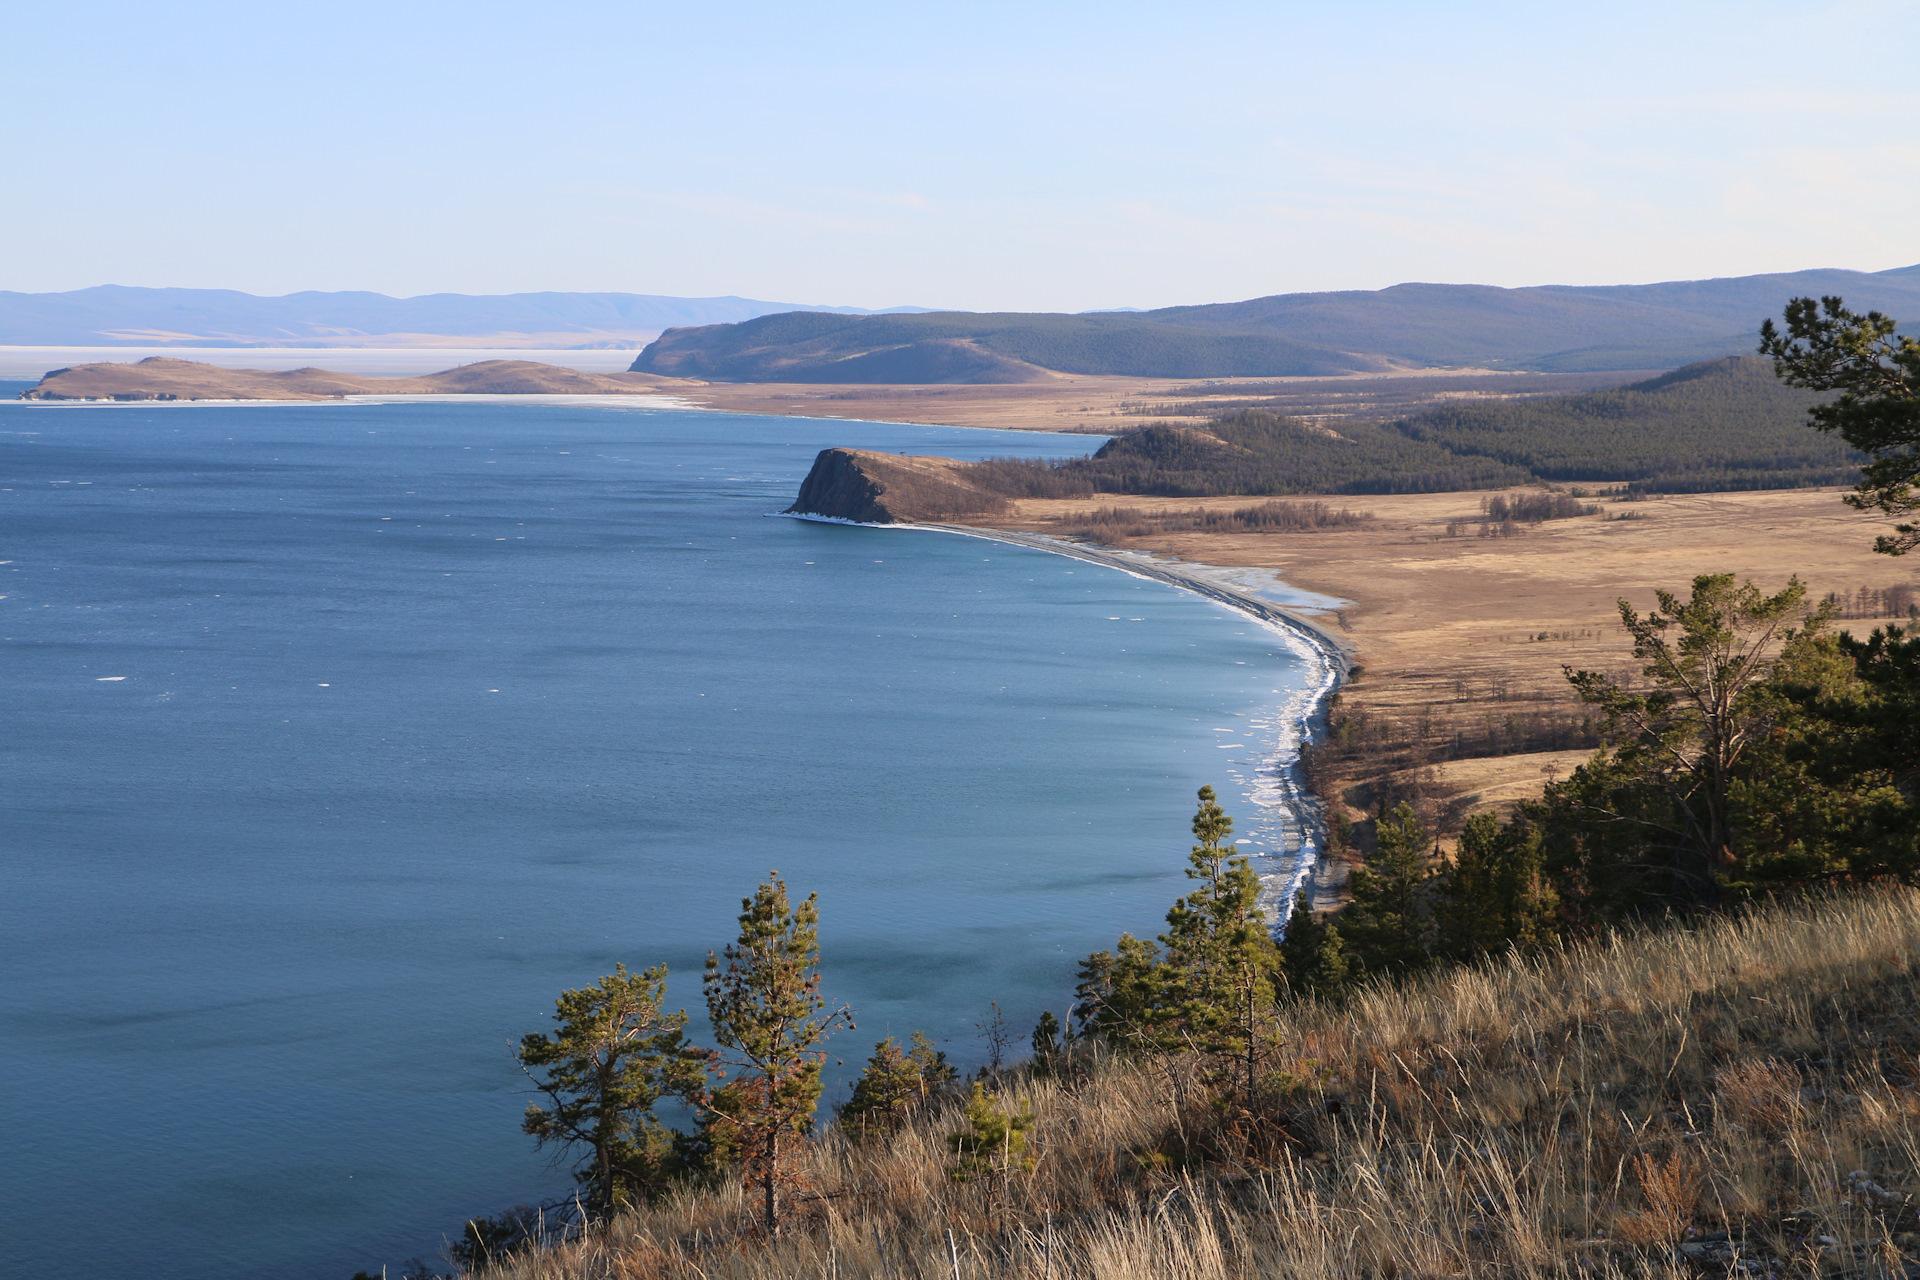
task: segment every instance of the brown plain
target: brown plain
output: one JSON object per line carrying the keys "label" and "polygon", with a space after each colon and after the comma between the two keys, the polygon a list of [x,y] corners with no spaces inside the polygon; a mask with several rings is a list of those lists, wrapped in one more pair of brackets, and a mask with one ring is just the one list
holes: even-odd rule
{"label": "brown plain", "polygon": [[1460,370],[1409,369],[1392,374],[1248,379],[1179,379],[1057,374],[1042,382],[991,385],[693,384],[676,393],[703,407],[732,412],[918,423],[983,428],[1105,434],[1137,426],[1150,419],[1200,422],[1212,412],[1246,398],[1246,388],[1258,386],[1260,400],[1283,400],[1276,410],[1314,420],[1394,417],[1444,399],[1564,394],[1620,385],[1648,375],[1643,373],[1542,374]]}
{"label": "brown plain", "polygon": [[[1476,537],[1482,493],[1332,497],[1330,504],[1373,512],[1374,521],[1357,528],[1219,533],[1172,531],[1100,540],[1198,563],[1267,568],[1292,585],[1352,602],[1319,618],[1354,643],[1363,674],[1342,692],[1343,707],[1407,724],[1428,713],[1456,721],[1547,711],[1575,711],[1562,666],[1621,672],[1634,667],[1615,601],[1626,597],[1641,612],[1654,608],[1656,587],[1685,595],[1696,574],[1730,571],[1772,592],[1797,574],[1813,596],[1916,583],[1914,565],[1869,550],[1880,524],[1844,505],[1836,488],[1667,496],[1631,503],[1602,501],[1600,514],[1523,525],[1521,537]],[[1423,766],[1422,784],[1451,827],[1468,813],[1537,795],[1549,776],[1564,776],[1591,753],[1589,749],[1445,761]],[[1090,499],[1017,501],[1012,512],[973,523],[1071,536],[1101,507],[1172,513],[1245,508],[1252,498],[1162,499],[1105,495]],[[1379,780],[1350,769],[1335,792],[1358,818]],[[1861,634],[1875,624],[1869,620],[1837,624]]]}

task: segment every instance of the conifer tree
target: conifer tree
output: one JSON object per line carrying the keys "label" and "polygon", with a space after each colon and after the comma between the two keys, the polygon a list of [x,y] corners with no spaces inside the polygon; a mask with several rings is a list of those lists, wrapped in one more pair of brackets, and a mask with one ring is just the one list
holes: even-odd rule
{"label": "conifer tree", "polygon": [[[1841,297],[1827,296],[1817,302],[1808,296],[1791,299],[1784,310],[1785,335],[1768,319],[1762,324],[1760,352],[1773,360],[1775,374],[1789,385],[1819,391],[1839,391],[1841,395],[1808,410],[1812,426],[1836,434],[1870,458],[1848,503],[1861,510],[1878,510],[1893,517],[1912,516],[1920,507],[1920,375],[1920,340],[1899,334],[1897,320],[1873,310],[1862,314],[1847,309]],[[1874,550],[1898,557],[1920,545],[1920,524],[1898,524],[1893,534],[1877,538]]]}
{"label": "conifer tree", "polygon": [[976,1080],[964,1111],[968,1128],[950,1135],[947,1141],[959,1160],[949,1172],[953,1180],[963,1182],[982,1176],[1003,1179],[1015,1171],[1031,1171],[1035,1162],[1026,1149],[1036,1119],[1030,1102],[1015,1112],[1002,1105],[998,1096],[986,1093],[982,1082]]}
{"label": "conifer tree", "polygon": [[1767,738],[1786,709],[1764,684],[1779,655],[1819,634],[1832,614],[1828,605],[1802,615],[1806,589],[1797,577],[1771,596],[1729,574],[1697,575],[1688,600],[1658,590],[1659,609],[1642,617],[1622,598],[1617,605],[1648,683],[1644,691],[1632,690],[1603,672],[1565,670],[1580,698],[1604,709],[1607,737],[1618,753],[1606,762],[1621,779],[1632,808],[1602,799],[1581,816],[1589,828],[1626,827],[1624,892],[1638,893],[1643,907],[1687,907],[1716,900],[1722,876],[1736,869],[1738,855],[1732,818],[1732,797],[1746,752]]}
{"label": "conifer tree", "polygon": [[1200,885],[1168,911],[1168,931],[1160,937],[1170,974],[1166,1020],[1181,1043],[1208,1054],[1231,1057],[1243,1066],[1246,1087],[1251,1088],[1261,1018],[1274,1001],[1271,976],[1279,960],[1259,901],[1260,883],[1247,858],[1234,855],[1227,841],[1234,827],[1210,786],[1201,788],[1192,830],[1198,842],[1191,850],[1187,876]]}
{"label": "conifer tree", "polygon": [[1338,1000],[1345,994],[1350,980],[1349,965],[1339,927],[1331,921],[1317,918],[1312,911],[1309,895],[1303,887],[1296,895],[1279,948],[1281,974],[1289,992],[1298,997],[1310,997],[1327,1001]]}
{"label": "conifer tree", "polygon": [[915,1030],[911,1036],[908,1058],[919,1072],[920,1099],[923,1103],[931,1097],[956,1084],[960,1074],[950,1063],[946,1054],[937,1048],[924,1032]]}
{"label": "conifer tree", "polygon": [[1548,882],[1538,832],[1519,820],[1503,827],[1491,812],[1469,818],[1458,842],[1453,862],[1440,879],[1440,941],[1447,954],[1461,961],[1514,946],[1530,951],[1546,940],[1558,899]]}
{"label": "conifer tree", "polygon": [[837,1028],[853,1029],[851,1011],[843,1006],[828,1012],[819,991],[816,894],[793,907],[784,883],[776,872],[743,903],[738,941],[725,949],[724,960],[709,953],[704,990],[715,1040],[728,1052],[722,1062],[742,1073],[733,1081],[700,1099],[708,1121],[733,1130],[746,1163],[749,1183],[759,1188],[767,1234],[777,1235],[780,1227],[779,1190],[786,1179],[789,1151],[811,1128],[822,1089],[821,1074],[826,1055],[818,1046]]}
{"label": "conifer tree", "polygon": [[897,1134],[913,1111],[957,1078],[957,1072],[921,1031],[913,1033],[911,1051],[903,1050],[891,1036],[880,1042],[854,1086],[849,1101],[838,1110],[841,1128],[858,1141]]}
{"label": "conifer tree", "polygon": [[1160,1045],[1170,972],[1156,944],[1123,932],[1114,952],[1101,951],[1090,955],[1080,968],[1073,1017],[1079,1035],[1098,1034],[1115,1046],[1156,1047]]}
{"label": "conifer tree", "polygon": [[1033,1064],[1034,1074],[1042,1076],[1051,1075],[1064,1051],[1059,1020],[1051,1011],[1043,1011],[1032,1034]]}
{"label": "conifer tree", "polygon": [[1349,874],[1350,903],[1341,916],[1342,933],[1351,952],[1369,974],[1422,968],[1432,957],[1434,943],[1428,846],[1430,837],[1411,805],[1403,803],[1376,820],[1376,850]]}
{"label": "conifer tree", "polygon": [[588,1153],[574,1174],[588,1189],[588,1209],[600,1216],[657,1194],[669,1174],[673,1135],[652,1113],[658,1102],[669,1097],[698,1097],[705,1084],[709,1054],[685,1043],[686,1012],[664,1010],[666,971],[664,964],[634,975],[618,964],[614,974],[603,977],[596,986],[562,992],[554,1016],[559,1028],[551,1034],[531,1033],[524,1037],[516,1055],[548,1104],[528,1106],[522,1128],[542,1146],[554,1143],[584,1147]]}

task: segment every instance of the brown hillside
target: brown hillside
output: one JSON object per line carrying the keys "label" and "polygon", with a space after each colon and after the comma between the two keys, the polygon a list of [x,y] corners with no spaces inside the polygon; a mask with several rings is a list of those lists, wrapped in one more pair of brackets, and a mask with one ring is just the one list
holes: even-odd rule
{"label": "brown hillside", "polygon": [[834,448],[820,452],[789,513],[816,515],[865,523],[905,523],[996,515],[1008,510],[1010,503],[1003,497],[970,481],[966,475],[972,464],[940,457],[910,457],[863,450]]}

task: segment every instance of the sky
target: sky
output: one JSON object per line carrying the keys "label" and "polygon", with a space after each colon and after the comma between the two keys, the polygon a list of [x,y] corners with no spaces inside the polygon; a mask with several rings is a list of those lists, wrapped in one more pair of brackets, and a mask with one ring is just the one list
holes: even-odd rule
{"label": "sky", "polygon": [[805,304],[1064,310],[1209,302],[1304,290],[1370,289],[1410,280],[1518,285],[1632,283],[1832,266],[1877,271],[1920,261],[1920,1],[1581,5],[1455,3],[974,3],[397,2],[120,4],[70,0],[12,10],[0,94],[0,289],[47,292],[107,283],[284,292],[359,288],[397,295],[565,290],[744,296]]}

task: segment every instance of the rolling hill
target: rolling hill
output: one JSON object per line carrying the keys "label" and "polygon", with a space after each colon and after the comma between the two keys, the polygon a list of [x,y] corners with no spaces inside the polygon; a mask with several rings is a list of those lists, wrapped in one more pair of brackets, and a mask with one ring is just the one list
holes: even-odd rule
{"label": "rolling hill", "polygon": [[1161,323],[1125,314],[1093,314],[932,312],[909,315],[857,317],[811,313],[768,316],[741,323],[669,330],[639,354],[632,371],[742,382],[865,383],[1021,382],[1047,379],[1051,373],[1192,378],[1274,375],[1324,375],[1387,369],[1389,362],[1276,335],[1226,332]]}
{"label": "rolling hill", "polygon": [[641,353],[633,370],[740,382],[1002,382],[1040,379],[1046,372],[1195,378],[1335,375],[1399,367],[1469,367],[1564,372],[1662,368],[1753,351],[1758,324],[1795,295],[1841,294],[1856,308],[1875,308],[1912,322],[1920,318],[1920,266],[1875,273],[1829,270],[1631,286],[1499,288],[1473,285],[1404,284],[1381,290],[1277,295],[1232,303],[1088,314],[936,312],[889,316],[771,315],[744,322],[669,329]]}
{"label": "rolling hill", "polygon": [[1760,320],[1778,315],[1788,297],[1839,294],[1857,309],[1875,308],[1909,321],[1920,320],[1920,265],[1876,273],[1824,270],[1630,286],[1545,286],[1511,289],[1469,285],[1403,284],[1381,290],[1277,295],[1235,303],[1169,308],[1142,313],[1141,318],[1188,327],[1277,334],[1429,365],[1481,364],[1548,371],[1649,368],[1753,351]]}

